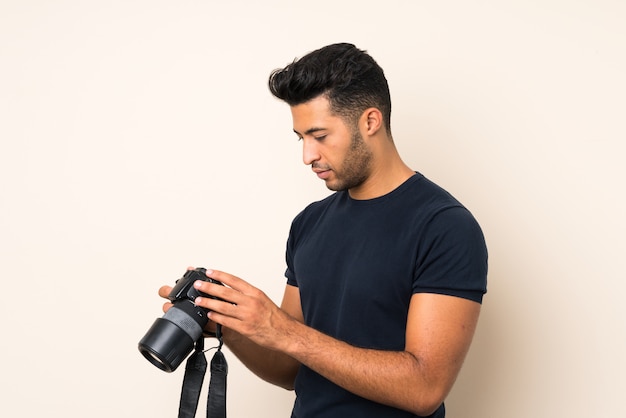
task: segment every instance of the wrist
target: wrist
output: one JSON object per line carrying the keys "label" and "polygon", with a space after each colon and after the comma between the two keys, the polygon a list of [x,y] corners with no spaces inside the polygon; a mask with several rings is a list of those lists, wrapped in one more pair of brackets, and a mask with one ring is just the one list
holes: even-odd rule
{"label": "wrist", "polygon": [[224,342],[225,345],[236,344],[242,339],[242,335],[231,329],[224,327],[222,327],[222,338]]}

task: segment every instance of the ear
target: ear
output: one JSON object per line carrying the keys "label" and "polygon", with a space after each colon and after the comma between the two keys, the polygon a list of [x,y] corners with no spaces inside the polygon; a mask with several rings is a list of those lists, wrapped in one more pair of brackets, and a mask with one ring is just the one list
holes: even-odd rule
{"label": "ear", "polygon": [[362,129],[364,129],[366,134],[370,136],[373,136],[377,134],[383,126],[383,118],[382,114],[379,109],[373,107],[365,110],[362,115],[361,119],[362,123]]}

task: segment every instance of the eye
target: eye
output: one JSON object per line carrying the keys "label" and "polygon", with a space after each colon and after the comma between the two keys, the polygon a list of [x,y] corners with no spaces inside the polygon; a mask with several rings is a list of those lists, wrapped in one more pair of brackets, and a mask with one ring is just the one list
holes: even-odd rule
{"label": "eye", "polygon": [[326,135],[320,135],[322,136],[317,136],[313,138],[317,141],[322,141],[328,136]]}

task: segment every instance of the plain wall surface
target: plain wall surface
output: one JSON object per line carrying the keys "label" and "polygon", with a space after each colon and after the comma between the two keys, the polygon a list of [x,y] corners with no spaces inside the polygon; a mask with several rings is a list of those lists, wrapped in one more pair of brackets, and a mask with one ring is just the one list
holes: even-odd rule
{"label": "plain wall surface", "polygon": [[[477,333],[461,374],[447,402],[448,417],[626,417],[624,377],[626,373],[625,237],[626,2],[620,1],[291,1],[18,1],[0,0],[0,277],[2,281],[0,403],[6,417],[175,417],[184,368],[172,374],[162,373],[143,359],[135,347],[155,318],[162,316],[158,287],[175,282],[189,264],[225,270],[250,281],[279,303],[284,285],[284,249],[291,219],[307,204],[330,193],[301,161],[301,145],[293,133],[288,106],[274,99],[266,89],[269,72],[310,51],[330,43],[347,41],[369,51],[385,70],[391,88],[393,137],[406,163],[450,191],[470,209],[483,227],[490,253],[489,285]],[[258,380],[227,351],[230,368],[228,398],[229,417],[288,417],[294,395]]]}

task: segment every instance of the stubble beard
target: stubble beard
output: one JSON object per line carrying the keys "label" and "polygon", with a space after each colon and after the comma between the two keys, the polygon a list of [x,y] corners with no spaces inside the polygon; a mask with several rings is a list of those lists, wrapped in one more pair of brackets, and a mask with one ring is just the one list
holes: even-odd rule
{"label": "stubble beard", "polygon": [[359,186],[365,182],[369,176],[372,158],[372,154],[366,145],[360,133],[357,131],[353,133],[350,146],[342,164],[340,171],[335,171],[336,179],[334,183],[326,183],[327,188],[333,191],[342,191],[352,189]]}

